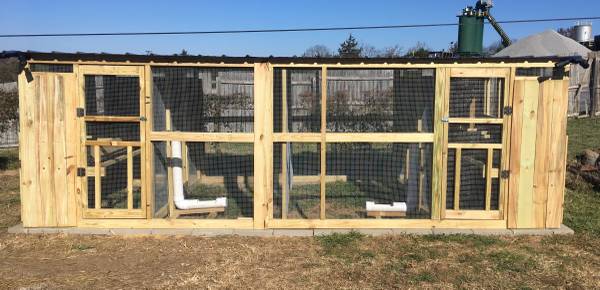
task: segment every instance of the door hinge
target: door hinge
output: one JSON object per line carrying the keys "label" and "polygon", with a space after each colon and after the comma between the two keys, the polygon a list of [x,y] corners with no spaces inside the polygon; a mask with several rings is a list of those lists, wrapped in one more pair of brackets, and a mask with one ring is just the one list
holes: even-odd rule
{"label": "door hinge", "polygon": [[508,115],[508,116],[512,115],[513,111],[513,108],[510,106],[505,106],[503,109],[503,113],[504,115]]}
{"label": "door hinge", "polygon": [[85,115],[85,109],[80,107],[76,109],[76,113],[77,117],[84,117]]}
{"label": "door hinge", "polygon": [[502,170],[501,173],[501,178],[506,179],[510,176],[510,171],[508,170]]}
{"label": "door hinge", "polygon": [[141,119],[139,120],[144,122],[148,120],[147,119],[145,116],[142,116],[138,119]]}
{"label": "door hinge", "polygon": [[86,169],[81,167],[77,168],[77,176],[80,177],[85,177],[86,173]]}

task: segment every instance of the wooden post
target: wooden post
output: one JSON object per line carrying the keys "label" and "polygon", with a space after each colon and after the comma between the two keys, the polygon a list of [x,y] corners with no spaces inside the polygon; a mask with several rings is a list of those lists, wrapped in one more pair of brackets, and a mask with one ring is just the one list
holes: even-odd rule
{"label": "wooden post", "polygon": [[461,177],[461,171],[462,165],[461,167],[462,157],[462,149],[460,148],[456,148],[455,151],[455,162],[454,191],[454,210],[459,210],[460,206],[460,197]]}
{"label": "wooden post", "polygon": [[[287,146],[288,142],[281,144],[282,155],[281,158],[281,165],[282,169],[281,174],[282,175],[281,180],[282,197],[281,210],[282,219],[286,219],[288,214],[288,174],[287,161],[288,157]],[[287,134],[288,130],[287,89],[287,70],[282,68],[282,132]]]}
{"label": "wooden post", "polygon": [[254,163],[254,223],[253,221],[254,228],[260,229],[265,228],[266,221],[272,218],[272,206],[273,198],[272,194],[273,182],[273,116],[273,70],[271,65],[267,63],[256,63],[254,67]]}
{"label": "wooden post", "polygon": [[127,209],[131,210],[132,208],[133,210],[133,153],[132,146],[127,146]]}
{"label": "wooden post", "polygon": [[489,148],[487,152],[486,173],[485,174],[486,181],[485,202],[485,209],[486,211],[490,211],[491,207],[491,174],[493,163],[493,149]]}
{"label": "wooden post", "polygon": [[[173,177],[173,173],[171,165],[167,165],[167,176],[168,200],[169,218],[176,218],[174,200]],[[171,114],[170,109],[165,109],[165,126],[167,132],[171,131]],[[166,148],[167,160],[170,160],[172,157],[172,150],[171,141],[166,141]]]}
{"label": "wooden post", "polygon": [[320,172],[321,170],[320,189],[321,196],[320,203],[320,219],[326,219],[326,134],[327,98],[327,67],[323,65],[321,76],[321,129],[320,131],[321,135],[320,152],[321,150],[320,159]]}
{"label": "wooden post", "polygon": [[449,93],[449,69],[443,68],[436,68],[435,94],[434,109],[434,135],[433,150],[432,173],[432,199],[431,218],[434,220],[440,220],[445,207],[445,198],[446,190],[445,179],[446,169],[445,171],[447,152],[447,144],[445,144],[444,132],[447,126],[443,121],[444,115],[446,111]]}
{"label": "wooden post", "polygon": [[101,207],[101,163],[100,146],[98,145],[94,145],[94,152],[95,176],[95,183],[94,181],[95,187],[94,195],[95,197],[95,209],[100,209]]}

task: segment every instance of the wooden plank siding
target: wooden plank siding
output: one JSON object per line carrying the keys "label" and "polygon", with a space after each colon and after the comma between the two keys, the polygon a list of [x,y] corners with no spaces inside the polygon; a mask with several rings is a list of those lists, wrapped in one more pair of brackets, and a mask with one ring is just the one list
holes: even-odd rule
{"label": "wooden plank siding", "polygon": [[73,136],[77,136],[74,111],[67,109],[76,101],[76,78],[74,74],[60,74],[34,73],[32,82],[28,82],[24,74],[19,75],[20,95],[21,133],[20,141],[21,173],[22,220],[25,227],[56,226],[75,226],[77,222],[76,215],[75,187],[76,165],[75,157],[77,148],[76,143],[69,140]]}

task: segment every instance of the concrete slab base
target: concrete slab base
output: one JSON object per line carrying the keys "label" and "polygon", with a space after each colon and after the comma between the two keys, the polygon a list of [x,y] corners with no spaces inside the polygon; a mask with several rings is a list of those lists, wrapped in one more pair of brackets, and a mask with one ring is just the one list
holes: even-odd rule
{"label": "concrete slab base", "polygon": [[8,229],[8,232],[14,234],[61,234],[102,235],[131,236],[144,235],[185,236],[200,236],[205,237],[228,236],[265,237],[306,237],[322,235],[327,235],[335,233],[347,233],[354,231],[370,236],[395,235],[453,235],[457,234],[466,235],[505,236],[530,235],[572,235],[575,231],[564,225],[557,229],[445,229],[433,228],[411,229],[316,229],[267,229],[263,230],[247,229],[182,229],[178,228],[166,229],[143,229],[121,228],[101,229],[103,228],[78,228],[74,227],[66,228],[25,228],[20,224]]}

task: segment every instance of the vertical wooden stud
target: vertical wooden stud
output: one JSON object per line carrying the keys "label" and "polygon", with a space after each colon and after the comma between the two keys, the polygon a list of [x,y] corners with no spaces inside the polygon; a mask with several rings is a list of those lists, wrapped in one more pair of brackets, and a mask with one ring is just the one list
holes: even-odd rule
{"label": "vertical wooden stud", "polygon": [[[281,167],[282,169],[281,174],[282,176],[280,180],[282,193],[281,210],[282,219],[286,219],[288,214],[288,181],[288,174],[287,161],[288,157],[287,146],[288,142],[281,144],[282,155],[281,158]],[[281,85],[282,89],[282,132],[284,133],[288,132],[288,120],[287,87],[287,70],[282,68],[282,81]]]}
{"label": "vertical wooden stud", "polygon": [[431,218],[438,221],[443,216],[442,212],[445,208],[445,200],[446,190],[445,179],[446,170],[444,170],[447,160],[447,143],[445,146],[445,140],[444,133],[446,125],[443,121],[448,95],[449,97],[449,69],[443,68],[437,68],[436,72],[434,110],[434,132],[433,153],[432,176],[432,193]]}
{"label": "vertical wooden stud", "polygon": [[493,149],[489,148],[487,152],[486,173],[485,174],[486,181],[485,200],[485,210],[490,212],[491,208],[491,192],[492,184],[491,175],[491,171],[493,164]]}
{"label": "vertical wooden stud", "polygon": [[454,199],[453,197],[454,205],[454,210],[459,210],[460,208],[460,198],[461,176],[461,172],[462,164],[461,166],[462,158],[462,149],[460,148],[456,148],[455,151],[455,172],[454,181]]}
{"label": "vertical wooden stud", "polygon": [[320,219],[326,219],[326,174],[327,176],[326,167],[326,128],[327,120],[326,122],[327,110],[327,67],[323,65],[321,75],[321,129],[320,162],[320,191],[321,195],[320,204]]}
{"label": "vertical wooden stud", "polygon": [[133,209],[133,158],[133,153],[132,146],[127,146],[127,209],[131,210],[132,209]]}
{"label": "vertical wooden stud", "polygon": [[95,201],[95,209],[100,209],[101,207],[101,162],[100,147],[99,145],[95,145],[93,146],[94,152],[94,165],[95,163],[94,170],[95,170],[94,174],[95,182],[94,181],[95,187],[94,193]]}

